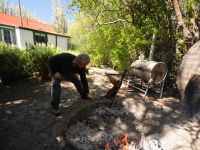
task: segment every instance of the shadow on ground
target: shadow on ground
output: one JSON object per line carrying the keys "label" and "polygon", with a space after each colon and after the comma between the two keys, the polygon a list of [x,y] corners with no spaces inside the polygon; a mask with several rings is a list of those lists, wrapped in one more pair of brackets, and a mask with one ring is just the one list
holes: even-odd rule
{"label": "shadow on ground", "polygon": [[[69,150],[75,148],[68,146],[65,137],[66,123],[69,122],[68,114],[75,112],[77,108],[82,106],[80,105],[85,105],[85,101],[79,98],[79,96],[73,85],[67,82],[62,82],[62,92],[60,108],[61,110],[61,116],[56,116],[52,115],[49,108],[51,81],[40,81],[28,79],[19,84],[16,83],[2,90],[0,94],[0,149],[3,150],[51,150],[64,149]],[[180,110],[179,103],[176,98],[168,97],[160,100],[149,97],[147,101],[143,101],[141,94],[137,92],[127,93],[125,91],[121,90],[117,96],[117,105],[124,111],[132,115],[133,120],[130,120],[129,124],[125,124],[121,122],[122,126],[126,126],[125,131],[130,135],[134,136],[142,132],[147,136],[161,139],[165,145],[173,144],[177,145],[176,149],[198,149],[199,145],[200,133],[199,124],[198,120],[192,119],[187,119],[182,116]],[[106,93],[111,86],[107,78],[104,76],[105,70],[98,69],[92,72],[88,77],[89,78],[90,90],[92,94],[96,99],[100,100],[100,97]],[[113,132],[119,132],[119,130],[113,130]],[[117,124],[113,124],[114,127]]]}

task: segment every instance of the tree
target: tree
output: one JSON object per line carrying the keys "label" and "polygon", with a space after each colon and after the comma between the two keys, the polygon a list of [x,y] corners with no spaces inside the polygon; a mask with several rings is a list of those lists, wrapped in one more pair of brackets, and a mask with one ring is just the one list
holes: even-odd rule
{"label": "tree", "polygon": [[[84,0],[80,1],[78,0],[74,0],[72,4],[72,6],[77,6],[79,7],[81,12],[85,12],[83,13],[92,20],[94,20],[93,25],[92,25],[94,29],[100,28],[103,26],[110,26],[115,28],[121,25],[120,29],[129,27],[130,28],[134,28],[138,30],[143,33],[143,37],[141,37],[147,41],[147,43],[152,42],[151,38],[152,38],[155,31],[158,31],[158,37],[163,35],[160,34],[167,33],[164,31],[166,31],[171,34],[174,33],[168,30],[174,30],[174,25],[169,17],[172,13],[171,8],[168,8],[166,3],[162,3],[162,2],[156,0],[150,1],[144,1],[146,2],[139,0],[140,1],[128,0],[113,0],[109,1],[101,0],[102,1]],[[173,36],[169,34],[169,38],[168,41],[172,41]],[[128,33],[127,36],[129,36]],[[132,44],[134,43],[129,43]],[[150,44],[149,47],[150,49]],[[144,48],[139,48],[142,49]]]}
{"label": "tree", "polygon": [[[142,53],[144,53],[146,60],[151,52],[154,52],[154,60],[158,61],[162,61],[166,63],[169,70],[168,79],[168,83],[174,83],[176,79],[176,71],[177,67],[180,63],[181,58],[185,51],[185,43],[187,44],[187,39],[194,41],[194,34],[192,25],[189,16],[198,16],[200,13],[194,8],[199,0],[192,0],[182,1],[182,5],[179,4],[177,0],[166,0],[162,1],[158,0],[83,0],[72,0],[71,7],[78,7],[83,17],[88,19],[86,25],[79,20],[76,24],[81,23],[78,29],[72,31],[80,35],[76,37],[86,38],[84,42],[76,40],[76,48],[83,47],[85,50],[92,55],[95,60],[101,64],[108,64],[118,69],[122,70],[125,68]],[[196,21],[195,22],[196,26],[195,31],[197,31],[199,17],[195,17]],[[78,31],[82,29],[82,33]],[[151,54],[150,59],[153,58]],[[180,12],[182,16],[180,18]]]}
{"label": "tree", "polygon": [[178,28],[182,30],[184,38],[185,38],[187,44],[187,48],[188,50],[191,46],[191,42],[190,42],[192,38],[192,34],[191,33],[187,27],[183,19],[183,18],[180,6],[178,2],[178,0],[172,0],[173,5],[174,9],[177,19]]}
{"label": "tree", "polygon": [[[20,17],[20,15],[19,6],[12,3],[9,4],[6,0],[1,0],[0,3],[0,13],[3,13],[12,15]],[[36,21],[40,21],[40,20],[37,14],[35,13],[34,13],[27,11],[25,7],[22,7],[21,12],[22,10],[22,17],[28,19]]]}
{"label": "tree", "polygon": [[191,32],[193,33],[194,38],[196,41],[200,39],[200,18],[199,20],[200,16],[200,0],[189,0],[185,1],[184,5],[184,9],[186,16],[186,18],[188,18],[191,24],[190,23],[191,27],[190,25]]}
{"label": "tree", "polygon": [[52,3],[52,11],[53,9],[52,23],[55,29],[58,33],[66,34],[67,30],[67,20],[64,13],[63,7],[60,0],[53,0],[51,1]]}
{"label": "tree", "polygon": [[[200,13],[200,1],[198,0],[186,0],[188,1],[183,0],[182,3],[182,4],[177,1],[179,0],[172,0],[173,5],[174,9],[177,19],[178,28],[179,28],[182,30],[183,34],[184,37],[186,42],[187,50],[197,41],[200,39],[200,19],[199,21]],[[184,5],[183,6],[183,7],[180,6]]]}

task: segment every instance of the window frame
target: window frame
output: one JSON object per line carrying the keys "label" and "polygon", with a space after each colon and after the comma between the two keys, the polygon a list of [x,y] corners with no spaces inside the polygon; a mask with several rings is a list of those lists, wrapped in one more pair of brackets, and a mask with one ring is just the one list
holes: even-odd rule
{"label": "window frame", "polygon": [[[8,27],[4,26],[0,26],[0,37],[1,35],[0,40],[1,42],[5,42],[7,44],[15,44],[16,46],[16,37],[15,28]],[[8,31],[10,38],[9,36],[10,40],[10,43],[5,41],[5,34],[3,33],[7,30]]]}
{"label": "window frame", "polygon": [[[34,39],[34,43],[36,46],[37,44],[44,44],[47,45],[48,42],[47,33],[44,32],[40,32],[40,31],[33,31],[33,39]],[[38,37],[41,36],[41,37],[43,36],[44,40],[43,42],[38,42],[37,40],[38,40],[36,36],[38,36]],[[42,36],[41,36],[42,35]]]}

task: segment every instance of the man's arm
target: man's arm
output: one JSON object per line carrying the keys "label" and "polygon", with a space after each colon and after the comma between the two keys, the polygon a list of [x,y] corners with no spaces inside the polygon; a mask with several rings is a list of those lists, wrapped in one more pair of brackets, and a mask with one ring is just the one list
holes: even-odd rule
{"label": "man's arm", "polygon": [[80,73],[81,82],[85,93],[88,94],[89,93],[89,89],[88,82],[86,76],[85,70],[82,70]]}

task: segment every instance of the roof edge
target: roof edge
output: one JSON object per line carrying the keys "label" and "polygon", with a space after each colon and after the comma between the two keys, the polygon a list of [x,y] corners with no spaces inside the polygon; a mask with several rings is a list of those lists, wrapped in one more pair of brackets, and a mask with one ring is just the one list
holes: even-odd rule
{"label": "roof edge", "polygon": [[57,33],[49,32],[35,29],[31,28],[24,27],[16,26],[14,27],[17,27],[21,29],[25,29],[33,31],[37,31],[50,34],[61,36],[71,38],[70,36],[65,35]]}
{"label": "roof edge", "polygon": [[50,32],[44,31],[39,30],[30,28],[17,26],[13,25],[9,25],[0,23],[0,26],[4,26],[16,28],[25,29],[33,31],[37,31],[50,34],[60,36],[71,38],[70,36],[65,35],[57,33]]}

